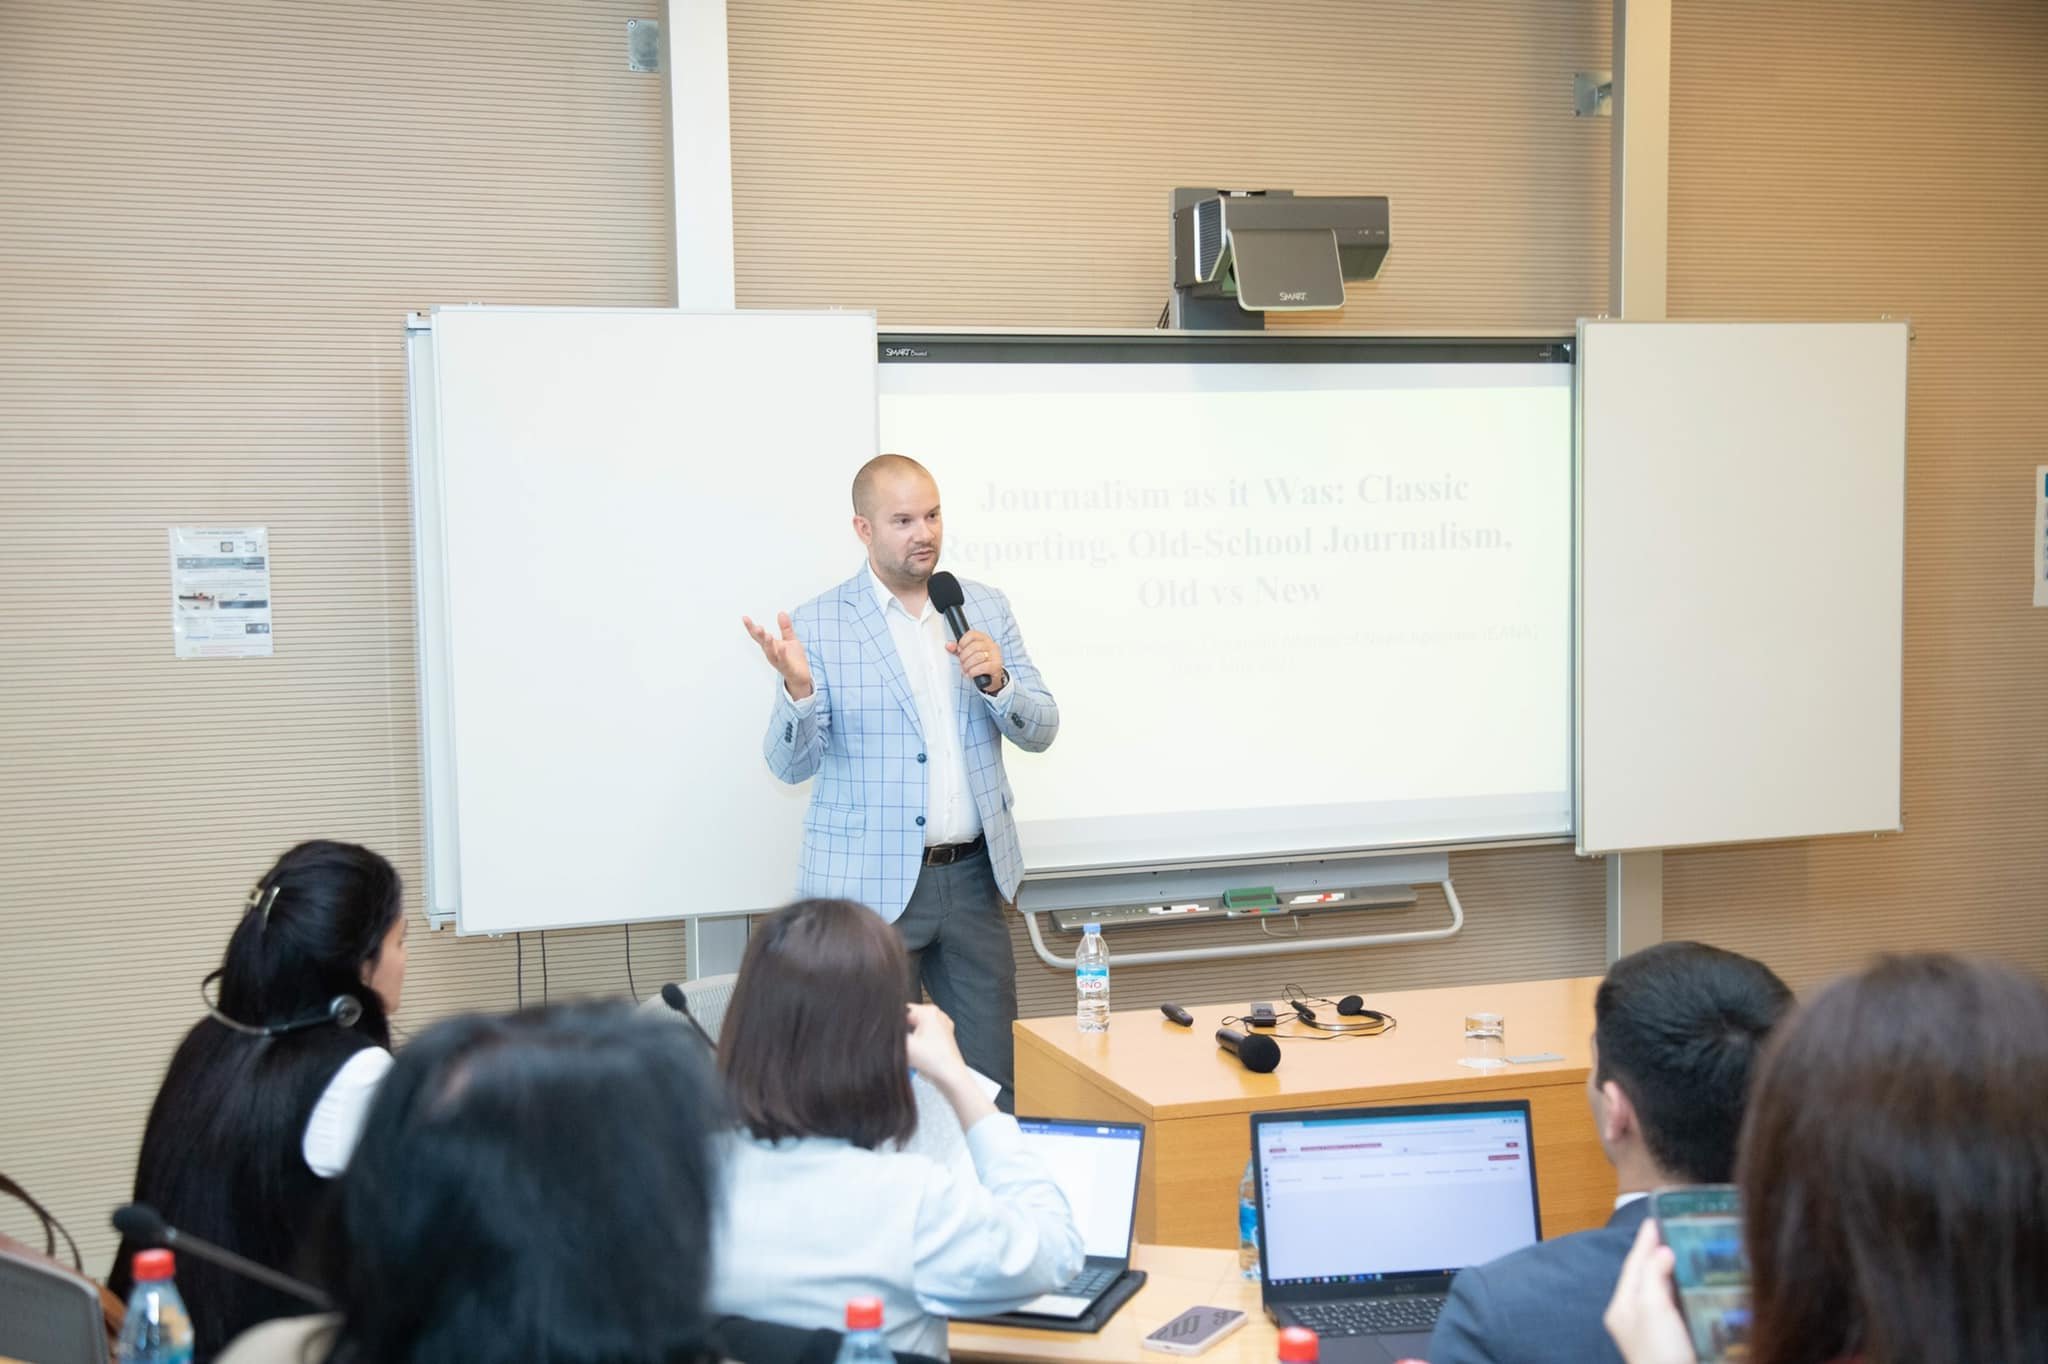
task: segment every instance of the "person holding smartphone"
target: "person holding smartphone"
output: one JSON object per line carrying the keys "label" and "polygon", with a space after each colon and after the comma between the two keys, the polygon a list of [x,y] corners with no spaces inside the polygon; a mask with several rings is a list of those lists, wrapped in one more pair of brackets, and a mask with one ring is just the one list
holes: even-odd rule
{"label": "person holding smartphone", "polygon": [[1620,1195],[1607,1225],[1535,1244],[1457,1275],[1430,1343],[1430,1364],[1620,1364],[1600,1320],[1624,1259],[1647,1210],[1646,1195],[1663,1186],[1727,1181],[1733,1174],[1737,1138],[1754,1065],[1771,1030],[1792,1006],[1791,991],[1767,967],[1747,957],[1697,943],[1671,941],[1633,954],[1615,963],[1596,995],[1588,1098],[1604,1151],[1615,1167]]}
{"label": "person holding smartphone", "polygon": [[[2048,1359],[2048,1062],[2048,985],[2011,967],[1943,955],[1892,957],[1828,988],[1789,1021],[1763,1061],[1743,1134],[1737,1176],[1751,1286],[1746,1364],[2041,1364]],[[1639,1231],[1605,1314],[1605,1324],[1627,1364],[1693,1364],[1698,1352],[1674,1290],[1674,1252],[1652,1220]]]}

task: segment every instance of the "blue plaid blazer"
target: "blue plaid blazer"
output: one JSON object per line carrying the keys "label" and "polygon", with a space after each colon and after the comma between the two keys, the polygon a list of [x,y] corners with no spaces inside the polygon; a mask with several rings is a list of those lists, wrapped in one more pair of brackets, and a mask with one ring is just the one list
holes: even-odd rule
{"label": "blue plaid blazer", "polygon": [[[805,819],[798,892],[803,897],[842,897],[868,904],[892,922],[903,912],[921,872],[927,787],[921,722],[892,637],[863,570],[790,614],[812,671],[816,703],[805,713],[790,702],[778,678],[763,754],[773,775],[789,784],[817,778]],[[982,696],[964,675],[955,675],[955,704],[972,797],[981,820],[997,885],[1006,899],[1013,900],[1024,870],[1000,748],[1004,738],[1033,753],[1048,748],[1059,729],[1058,706],[1028,656],[1006,598],[996,589],[962,579],[966,620],[996,639],[1012,684],[1002,703]]]}

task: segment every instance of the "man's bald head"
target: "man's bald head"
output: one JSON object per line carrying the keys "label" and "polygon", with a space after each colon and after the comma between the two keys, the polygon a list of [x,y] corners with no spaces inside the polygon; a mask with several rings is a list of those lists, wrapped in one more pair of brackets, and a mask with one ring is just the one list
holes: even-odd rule
{"label": "man's bald head", "polygon": [[898,454],[886,453],[877,456],[863,465],[856,475],[852,485],[852,501],[854,514],[873,520],[876,490],[884,481],[906,476],[916,475],[934,483],[928,471],[917,460]]}

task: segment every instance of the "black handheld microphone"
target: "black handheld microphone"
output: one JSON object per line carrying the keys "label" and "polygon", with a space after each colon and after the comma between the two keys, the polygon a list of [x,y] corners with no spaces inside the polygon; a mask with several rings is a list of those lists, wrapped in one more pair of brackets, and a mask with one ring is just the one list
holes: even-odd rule
{"label": "black handheld microphone", "polygon": [[1248,1033],[1225,1027],[1217,1029],[1216,1038],[1219,1047],[1232,1053],[1249,1072],[1265,1074],[1276,1069],[1281,1059],[1280,1046],[1272,1038],[1261,1034]]}
{"label": "black handheld microphone", "polygon": [[1170,1020],[1184,1027],[1192,1027],[1194,1022],[1192,1014],[1184,1008],[1176,1003],[1170,1001],[1161,1003],[1159,1007],[1162,1014]]}
{"label": "black handheld microphone", "polygon": [[[933,607],[943,613],[957,642],[970,628],[964,614],[964,593],[956,577],[949,572],[940,571],[932,573],[927,584],[928,597]],[[989,690],[994,680],[992,675],[982,674],[975,677],[976,686],[984,692]]]}
{"label": "black handheld microphone", "polygon": [[323,1293],[309,1285],[201,1239],[182,1233],[165,1223],[160,1214],[151,1205],[136,1203],[117,1208],[112,1215],[112,1224],[123,1236],[145,1248],[161,1246],[205,1260],[281,1293],[300,1299],[324,1311],[333,1309],[331,1300]]}
{"label": "black handheld microphone", "polygon": [[705,1045],[715,1053],[718,1046],[691,1012],[685,994],[675,982],[663,984],[659,994],[664,1003],[687,1020]]}

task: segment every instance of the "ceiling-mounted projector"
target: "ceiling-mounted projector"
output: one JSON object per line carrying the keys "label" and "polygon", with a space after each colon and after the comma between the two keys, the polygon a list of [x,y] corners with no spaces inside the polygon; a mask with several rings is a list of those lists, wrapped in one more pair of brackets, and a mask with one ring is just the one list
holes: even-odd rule
{"label": "ceiling-mounted projector", "polygon": [[1175,326],[1199,328],[1259,328],[1263,312],[1339,308],[1345,303],[1345,281],[1374,279],[1389,249],[1389,200],[1384,196],[1299,196],[1288,190],[1239,191],[1183,188],[1173,190],[1172,228]]}

